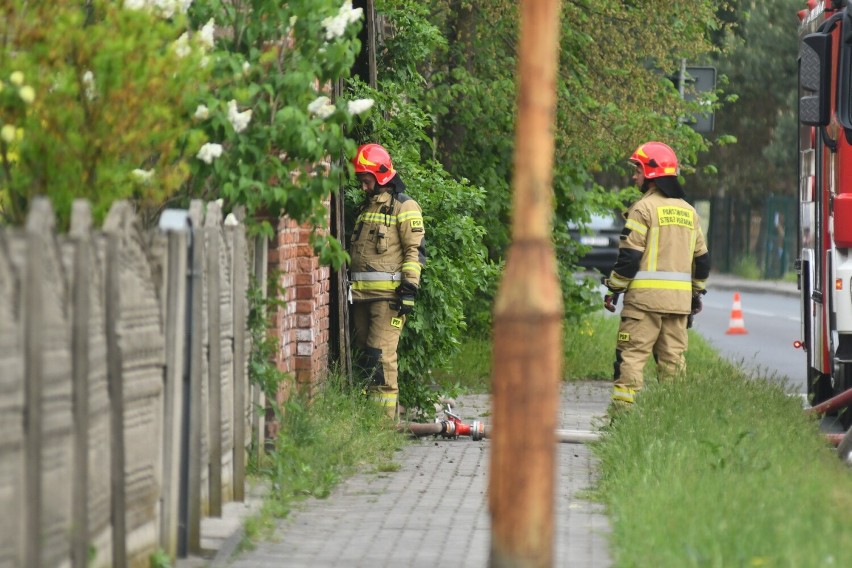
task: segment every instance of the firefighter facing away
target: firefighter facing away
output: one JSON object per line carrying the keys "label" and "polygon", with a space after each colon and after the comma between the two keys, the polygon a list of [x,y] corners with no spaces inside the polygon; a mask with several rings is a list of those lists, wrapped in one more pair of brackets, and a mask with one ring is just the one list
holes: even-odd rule
{"label": "firefighter facing away", "polygon": [[664,143],[651,141],[641,145],[629,159],[635,170],[633,179],[643,194],[627,211],[625,226],[620,237],[619,254],[610,275],[604,282],[609,290],[605,297],[605,308],[613,312],[619,295],[624,295],[620,324],[617,337],[612,404],[613,409],[629,407],[643,386],[643,369],[650,355],[654,354],[660,380],[666,380],[685,369],[684,353],[688,340],[687,330],[689,318],[701,311],[703,294],[710,269],[710,258],[697,213],[684,199],[684,191],[678,180],[678,162],[674,151]]}
{"label": "firefighter facing away", "polygon": [[353,161],[355,172],[366,198],[359,207],[350,243],[350,278],[354,331],[353,344],[358,355],[357,365],[367,378],[368,394],[373,401],[382,406],[387,416],[396,419],[398,405],[397,348],[406,317],[413,309],[420,282],[421,272],[426,263],[425,230],[421,208],[416,201],[404,193],[405,187],[385,148],[377,144],[366,144],[359,147]]}

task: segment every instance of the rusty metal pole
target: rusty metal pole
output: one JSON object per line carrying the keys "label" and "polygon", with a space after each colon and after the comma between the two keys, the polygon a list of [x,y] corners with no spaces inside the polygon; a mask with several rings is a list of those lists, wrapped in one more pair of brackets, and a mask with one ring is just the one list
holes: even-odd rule
{"label": "rusty metal pole", "polygon": [[552,175],[560,8],[559,0],[522,0],[520,7],[519,85],[518,112],[515,142],[512,240],[494,310],[493,423],[489,497],[492,531],[489,565],[493,568],[548,567],[553,565],[555,458],[555,434],[562,355],[562,301],[551,232],[553,211]]}

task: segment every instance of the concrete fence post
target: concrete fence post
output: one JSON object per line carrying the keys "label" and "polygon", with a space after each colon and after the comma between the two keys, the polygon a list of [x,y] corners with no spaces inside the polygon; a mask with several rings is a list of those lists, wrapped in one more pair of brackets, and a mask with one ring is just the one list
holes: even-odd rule
{"label": "concrete fence post", "polygon": [[88,514],[89,488],[89,401],[91,288],[93,284],[91,236],[92,223],[90,204],[84,200],[75,200],[73,204],[70,235],[73,243],[72,299],[72,358],[74,445],[74,470],[72,500],[71,555],[74,568],[85,568],[88,564],[89,521]]}
{"label": "concrete fence post", "polygon": [[[41,536],[42,442],[42,409],[41,404],[42,396],[44,336],[42,332],[44,324],[43,295],[43,271],[44,261],[43,236],[44,226],[36,222],[32,211],[25,228],[26,258],[22,283],[23,329],[25,389],[25,420],[24,424],[25,440],[25,504],[23,512],[26,539],[25,566],[41,566],[42,540]],[[33,204],[33,209],[50,206],[45,202],[38,201]]]}
{"label": "concrete fence post", "polygon": [[189,227],[184,216],[182,222],[164,227],[162,217],[160,230],[164,230],[167,238],[164,282],[165,316],[164,320],[166,356],[165,389],[164,403],[162,508],[160,532],[160,546],[173,558],[177,556],[180,526],[180,496],[181,462],[185,457],[183,451],[184,427],[185,423],[184,378],[186,356],[187,284],[188,245]]}
{"label": "concrete fence post", "polygon": [[210,222],[214,219],[213,210],[215,204],[208,204],[204,227],[205,227],[206,255],[207,260],[206,271],[208,307],[208,364],[209,422],[208,427],[210,448],[209,457],[209,515],[215,517],[221,517],[223,500],[222,491],[222,458],[223,454],[222,425],[221,334],[221,310],[219,302],[221,281],[220,258],[219,224]]}
{"label": "concrete fence post", "polygon": [[247,381],[246,348],[247,300],[247,275],[245,226],[241,224],[231,228],[233,258],[232,259],[233,291],[232,303],[233,309],[233,327],[234,331],[233,350],[233,422],[234,426],[233,447],[233,495],[235,501],[245,501],[246,446],[246,408],[248,383]]}
{"label": "concrete fence post", "polygon": [[203,310],[204,300],[204,272],[205,246],[202,205],[200,201],[195,200],[191,203],[189,216],[192,228],[191,267],[190,317],[191,319],[189,345],[190,367],[189,410],[188,478],[187,501],[187,552],[194,554],[201,553],[200,533],[203,505],[202,501],[203,433],[203,379],[204,338],[203,334],[204,316]]}
{"label": "concrete fence post", "polygon": [[108,382],[110,400],[111,422],[111,486],[112,496],[111,509],[113,540],[113,568],[121,568],[127,567],[125,467],[124,440],[124,410],[123,365],[119,336],[120,296],[119,234],[106,232],[105,300]]}

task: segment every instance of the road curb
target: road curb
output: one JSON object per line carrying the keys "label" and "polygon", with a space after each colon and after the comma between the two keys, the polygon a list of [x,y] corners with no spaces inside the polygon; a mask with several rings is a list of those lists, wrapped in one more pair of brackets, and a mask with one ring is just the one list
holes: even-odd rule
{"label": "road curb", "polygon": [[756,281],[740,279],[735,280],[727,278],[714,279],[712,274],[707,283],[707,287],[709,291],[727,291],[772,294],[778,294],[790,297],[797,298],[801,295],[796,283],[775,281]]}

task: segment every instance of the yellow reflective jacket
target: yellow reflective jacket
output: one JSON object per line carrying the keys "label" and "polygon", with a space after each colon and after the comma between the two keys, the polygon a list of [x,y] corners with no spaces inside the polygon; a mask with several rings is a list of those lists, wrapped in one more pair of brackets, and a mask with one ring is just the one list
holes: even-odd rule
{"label": "yellow reflective jacket", "polygon": [[666,197],[657,187],[651,187],[627,212],[625,226],[619,246],[619,258],[606,284],[614,291],[626,291],[623,306],[661,313],[690,314],[693,294],[704,290],[709,272],[709,256],[697,211],[683,199]]}
{"label": "yellow reflective jacket", "polygon": [[350,278],[353,302],[366,301],[396,297],[395,290],[403,280],[419,287],[421,272],[426,263],[425,240],[425,229],[421,209],[417,202],[404,193],[384,192],[366,199],[357,217],[350,242]]}

